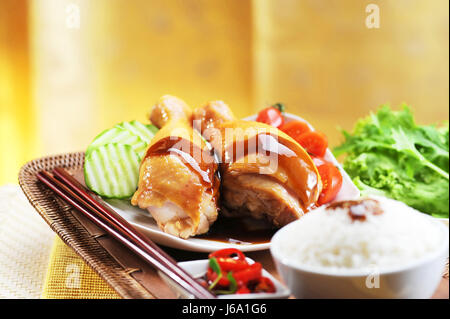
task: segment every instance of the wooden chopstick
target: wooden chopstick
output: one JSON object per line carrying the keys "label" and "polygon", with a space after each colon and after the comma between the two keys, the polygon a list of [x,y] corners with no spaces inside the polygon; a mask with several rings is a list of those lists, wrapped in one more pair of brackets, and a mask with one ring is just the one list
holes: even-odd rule
{"label": "wooden chopstick", "polygon": [[[145,260],[150,263],[193,296],[202,299],[210,299],[216,297],[177,265],[176,262],[146,237],[144,237],[148,245],[144,245],[135,239],[143,237],[134,227],[124,220],[116,212],[114,218],[108,219],[105,215],[105,211],[112,216],[112,210],[98,203],[96,206],[104,208],[104,211],[100,211],[89,202],[80,196],[62,182],[58,180],[49,173],[45,171],[37,172],[37,178],[50,188],[57,194],[82,213],[104,230],[138,255]],[[130,238],[129,233],[136,234]],[[121,219],[122,224],[116,224]],[[93,202],[96,200],[90,198]]]}
{"label": "wooden chopstick", "polygon": [[62,168],[55,168],[53,171],[54,177],[58,179],[62,182],[80,197],[94,207],[98,212],[112,223],[116,225],[134,239],[141,245],[149,250],[154,250],[160,257],[160,259],[166,259],[173,264],[177,262],[168,255],[141,233],[137,230],[118,214],[107,206],[101,198],[97,195],[88,190],[72,176],[67,171]]}
{"label": "wooden chopstick", "polygon": [[203,292],[205,291],[211,296],[215,297],[196,280],[190,276],[190,275],[177,265],[176,261],[140,232],[112,209],[97,195],[87,189],[65,170],[62,168],[55,168],[53,171],[54,175],[79,196],[85,200],[110,222],[115,225],[123,231],[125,235],[133,239],[140,247],[148,252],[153,254],[164,263],[170,266],[175,265],[173,271],[184,278],[193,286]]}

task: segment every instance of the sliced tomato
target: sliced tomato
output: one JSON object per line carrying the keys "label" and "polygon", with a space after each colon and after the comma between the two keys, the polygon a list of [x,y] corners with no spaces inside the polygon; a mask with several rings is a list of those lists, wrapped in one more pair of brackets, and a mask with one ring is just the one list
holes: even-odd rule
{"label": "sliced tomato", "polygon": [[341,188],[342,184],[342,176],[338,168],[334,164],[329,162],[325,162],[325,163],[317,167],[320,176],[322,181],[323,188],[318,200],[318,204],[321,205],[325,204],[333,200],[336,196]]}
{"label": "sliced tomato", "polygon": [[299,136],[303,134],[311,131],[311,130],[307,123],[306,123],[302,121],[294,121],[283,124],[279,129],[294,139]]}
{"label": "sliced tomato", "polygon": [[328,141],[326,137],[323,133],[316,131],[311,131],[302,134],[294,138],[310,155],[322,157],[324,156],[328,146]]}
{"label": "sliced tomato", "polygon": [[236,292],[236,294],[246,294],[251,293],[251,292],[247,286],[244,285],[240,287]]}
{"label": "sliced tomato", "polygon": [[280,110],[276,108],[271,106],[260,111],[256,120],[258,122],[260,122],[265,123],[277,128],[284,124],[284,119],[282,114]]}

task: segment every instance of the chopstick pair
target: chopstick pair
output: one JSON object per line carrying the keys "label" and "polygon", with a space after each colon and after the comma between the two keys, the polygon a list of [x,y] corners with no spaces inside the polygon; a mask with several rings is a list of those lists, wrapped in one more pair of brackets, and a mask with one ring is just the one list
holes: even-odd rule
{"label": "chopstick pair", "polygon": [[149,239],[137,230],[117,213],[111,209],[97,196],[92,194],[63,168],[55,168],[53,171],[54,176],[46,171],[37,172],[37,178],[61,197],[109,234],[159,270],[193,296],[200,299],[211,299],[216,297],[185,271],[177,265],[176,261],[168,255]]}

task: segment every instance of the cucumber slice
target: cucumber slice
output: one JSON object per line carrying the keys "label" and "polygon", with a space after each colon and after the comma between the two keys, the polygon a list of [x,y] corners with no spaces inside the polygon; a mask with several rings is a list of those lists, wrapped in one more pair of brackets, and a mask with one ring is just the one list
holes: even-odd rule
{"label": "cucumber slice", "polygon": [[149,124],[143,124],[136,120],[129,122],[123,122],[117,125],[116,126],[116,127],[128,130],[129,131],[133,134],[139,136],[140,139],[148,144],[149,144],[151,140],[154,136],[158,129],[156,126]]}
{"label": "cucumber slice", "polygon": [[89,155],[92,151],[101,146],[112,143],[117,143],[125,145],[130,145],[135,152],[137,152],[140,158],[144,155],[147,145],[148,144],[139,137],[128,130],[117,126],[110,129],[108,129],[99,134],[89,146],[86,151],[86,155]]}
{"label": "cucumber slice", "polygon": [[140,158],[137,152],[133,150],[132,146],[119,143],[110,143],[98,147],[86,155],[84,169],[85,182],[89,189],[103,197],[123,199],[130,198],[136,190],[138,185]]}

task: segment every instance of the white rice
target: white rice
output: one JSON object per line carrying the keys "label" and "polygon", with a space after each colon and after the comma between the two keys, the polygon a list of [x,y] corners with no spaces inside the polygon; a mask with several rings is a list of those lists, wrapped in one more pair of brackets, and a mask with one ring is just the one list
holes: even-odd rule
{"label": "white rice", "polygon": [[391,269],[417,260],[438,250],[449,239],[447,230],[430,217],[417,211],[398,201],[376,197],[384,213],[377,215],[367,214],[365,221],[353,220],[346,209],[342,208],[328,209],[323,206],[305,215],[298,221],[288,226],[275,243],[274,249],[279,252],[280,257],[292,264],[309,268],[325,268],[329,271],[356,270],[367,270],[375,267],[379,269]]}

